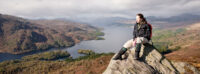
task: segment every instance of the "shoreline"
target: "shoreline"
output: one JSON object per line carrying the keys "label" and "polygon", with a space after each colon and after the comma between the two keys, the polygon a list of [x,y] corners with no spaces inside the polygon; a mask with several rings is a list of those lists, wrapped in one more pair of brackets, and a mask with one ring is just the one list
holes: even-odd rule
{"label": "shoreline", "polygon": [[[39,53],[42,53],[47,52],[53,50],[61,50],[72,47],[84,41],[98,40],[100,40],[96,38],[100,38],[98,37],[103,38],[102,35],[100,35],[93,38],[94,39],[83,40],[73,44],[74,45],[69,46],[59,47],[52,47],[52,46],[46,49],[37,50],[33,50],[22,52],[15,53],[17,52],[13,53],[5,52],[0,52],[0,54],[11,55],[11,56],[14,55],[12,56],[18,55],[19,57],[8,59],[4,59],[0,61],[0,62],[12,60],[20,59],[25,56],[32,55]],[[103,31],[102,33],[104,33]],[[104,34],[103,36],[105,36]]]}

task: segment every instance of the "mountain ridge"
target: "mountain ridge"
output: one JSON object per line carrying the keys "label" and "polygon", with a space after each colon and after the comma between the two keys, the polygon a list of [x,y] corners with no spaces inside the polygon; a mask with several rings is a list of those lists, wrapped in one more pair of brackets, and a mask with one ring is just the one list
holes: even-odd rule
{"label": "mountain ridge", "polygon": [[54,20],[35,20],[23,19],[23,18],[10,15],[6,15],[2,14],[0,16],[0,52],[4,52],[8,53],[17,54],[34,51],[37,50],[44,50],[52,48],[67,47],[73,46],[75,44],[81,42],[79,41],[87,40],[91,40],[96,39],[99,33],[102,33],[99,28],[85,24],[78,23],[66,21]]}

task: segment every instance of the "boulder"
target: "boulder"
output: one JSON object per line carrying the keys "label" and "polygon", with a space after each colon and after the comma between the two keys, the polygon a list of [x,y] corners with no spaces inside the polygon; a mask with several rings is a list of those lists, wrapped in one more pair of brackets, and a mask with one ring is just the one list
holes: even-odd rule
{"label": "boulder", "polygon": [[[141,59],[140,60],[136,60],[132,57],[134,57],[135,51],[134,53],[135,48],[132,48],[127,51],[123,56],[123,60],[113,60],[113,59],[116,55],[116,54],[114,55],[109,64],[107,68],[103,73],[104,74],[172,74],[189,73],[185,71],[191,71],[195,74],[197,74],[200,72],[194,67],[187,67],[187,69],[192,69],[190,70],[185,70],[184,66],[183,66],[179,63],[173,62],[173,63],[167,59],[161,54],[159,53],[155,47],[149,44],[144,44],[141,49],[140,56]],[[180,66],[178,65],[180,64]]]}

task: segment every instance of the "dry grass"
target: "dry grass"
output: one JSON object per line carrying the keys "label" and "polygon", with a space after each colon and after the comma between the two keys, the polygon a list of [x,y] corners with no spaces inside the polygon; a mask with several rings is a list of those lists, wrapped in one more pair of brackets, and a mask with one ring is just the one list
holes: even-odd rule
{"label": "dry grass", "polygon": [[54,74],[102,74],[103,72],[107,67],[109,63],[111,58],[112,58],[113,55],[105,55],[107,56],[102,56],[98,58],[94,59],[83,60],[75,62],[72,62],[67,65],[68,66],[62,67],[62,68],[55,71],[52,71],[49,73]]}
{"label": "dry grass", "polygon": [[7,61],[0,63],[0,74],[44,74],[48,73],[55,74],[88,74],[100,74],[105,70],[108,65],[110,61],[110,60],[114,54],[112,53],[105,54],[103,53],[101,54],[97,54],[89,55],[75,59],[68,60],[64,61],[66,60],[58,61],[60,60],[54,61],[49,61],[41,60],[37,60],[37,58],[34,60],[19,60]]}

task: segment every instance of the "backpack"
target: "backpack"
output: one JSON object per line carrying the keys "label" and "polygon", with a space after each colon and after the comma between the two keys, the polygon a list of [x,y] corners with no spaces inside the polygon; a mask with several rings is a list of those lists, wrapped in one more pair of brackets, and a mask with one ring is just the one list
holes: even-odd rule
{"label": "backpack", "polygon": [[147,23],[150,28],[150,40],[152,37],[152,25],[148,23]]}

